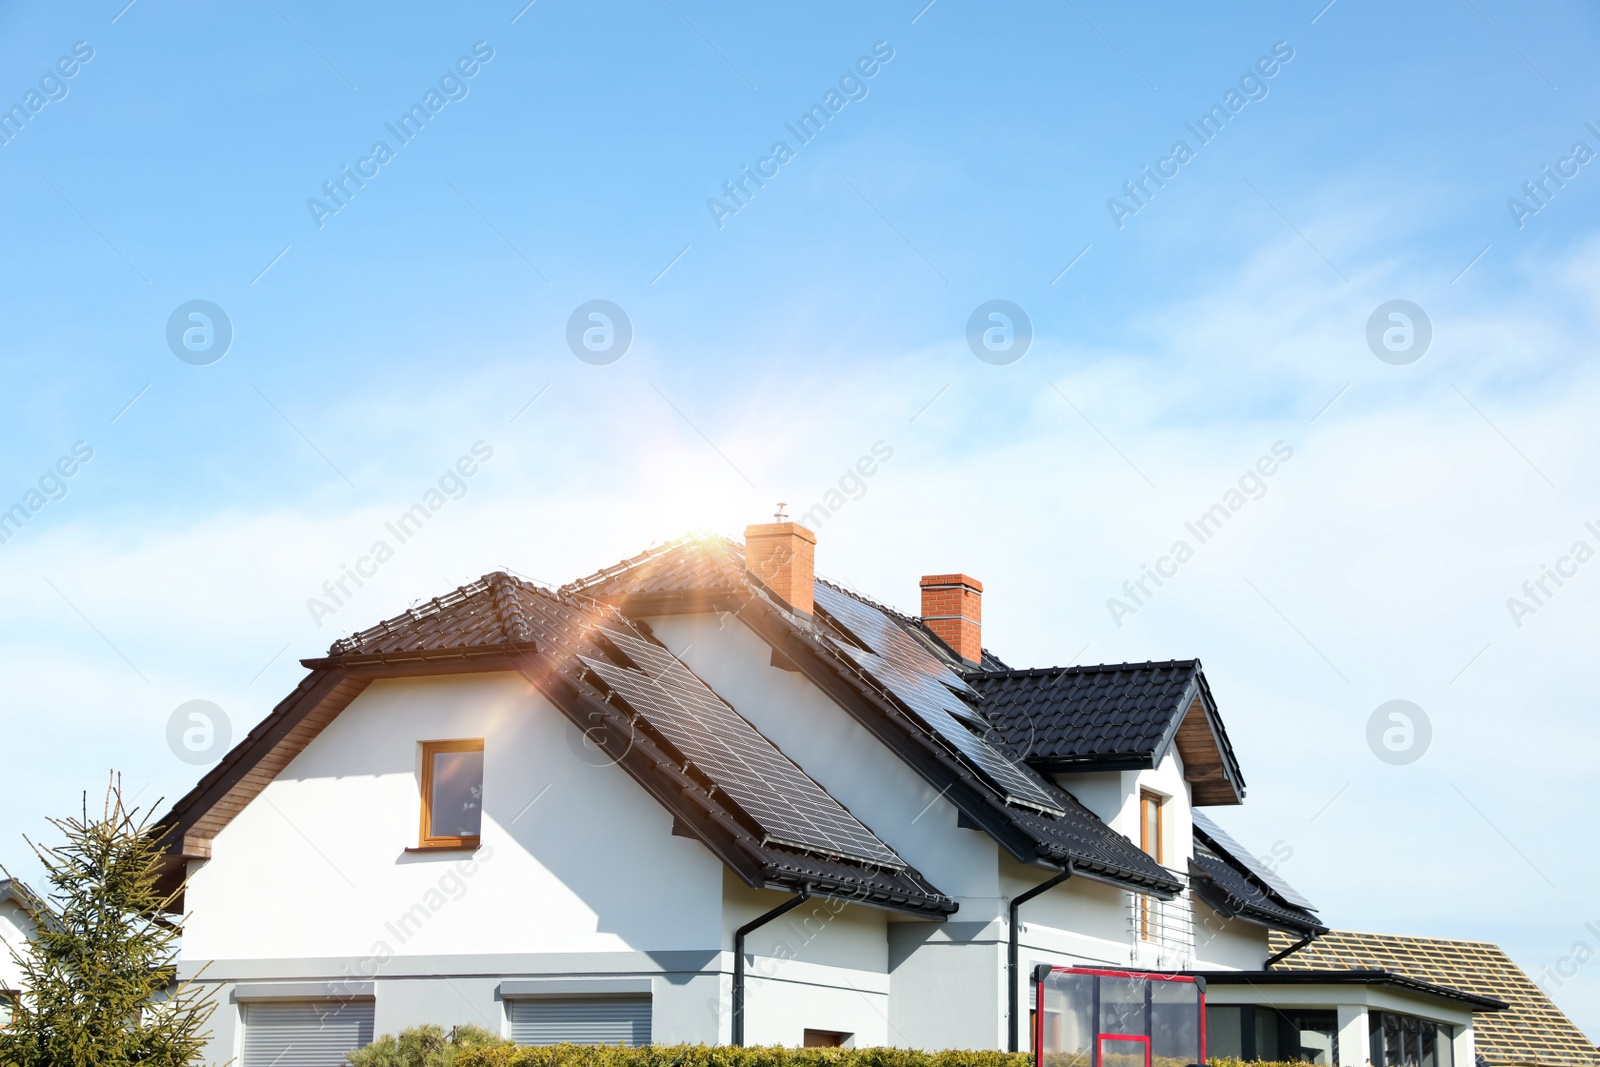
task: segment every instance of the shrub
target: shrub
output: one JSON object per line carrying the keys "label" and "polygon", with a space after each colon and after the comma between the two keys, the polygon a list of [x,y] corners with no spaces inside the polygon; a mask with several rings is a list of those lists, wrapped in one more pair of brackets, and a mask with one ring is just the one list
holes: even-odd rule
{"label": "shrub", "polygon": [[1033,1067],[1033,1054],[951,1050],[931,1052],[894,1048],[794,1048],[770,1046],[745,1047],[690,1045],[630,1047],[563,1045],[540,1047],[506,1047],[465,1049],[453,1067]]}
{"label": "shrub", "polygon": [[511,1048],[510,1042],[476,1026],[467,1025],[457,1026],[448,1035],[441,1026],[425,1025],[403,1031],[399,1036],[385,1035],[364,1048],[347,1054],[347,1060],[352,1067],[457,1067],[466,1062],[462,1054],[469,1050],[486,1050],[498,1047]]}

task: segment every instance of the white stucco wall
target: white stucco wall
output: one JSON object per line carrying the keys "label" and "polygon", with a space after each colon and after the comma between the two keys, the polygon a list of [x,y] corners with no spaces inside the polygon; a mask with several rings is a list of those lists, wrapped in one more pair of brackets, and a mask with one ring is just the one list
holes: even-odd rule
{"label": "white stucco wall", "polygon": [[[619,768],[585,764],[577,728],[516,675],[498,674],[374,682],[216,837],[211,860],[193,865],[184,955],[189,960],[443,955],[649,951],[715,947],[721,934],[722,865],[698,842],[671,835],[671,816]],[[485,741],[482,851],[408,854],[418,842],[420,811],[420,741],[480,737]]]}
{"label": "white stucco wall", "polygon": [[[889,1030],[894,1044],[925,1049],[1001,1049],[1005,1041],[1005,951],[1001,923],[990,923],[975,931],[973,925],[953,922],[938,930],[905,930],[928,939],[900,948],[904,954],[891,971],[893,986],[890,1002]],[[898,955],[893,937],[901,931],[891,930],[891,957]]]}
{"label": "white stucco wall", "polygon": [[[215,840],[211,860],[192,862],[183,968],[190,975],[205,964],[220,1001],[208,1058],[217,1064],[239,1053],[242,1011],[232,998],[240,983],[373,981],[378,1034],[430,1021],[446,1026],[469,1021],[503,1032],[506,1006],[496,993],[502,980],[519,978],[648,976],[653,986],[653,1040],[663,1043],[728,1041],[733,930],[789,896],[745,886],[697,841],[672,835],[669,814],[622,770],[605,765],[563,715],[514,674],[490,674],[376,682],[349,705]],[[887,915],[882,910],[817,900],[751,935],[746,1039],[799,1045],[806,1027],[852,1033],[861,1045],[890,1043]],[[482,847],[476,852],[417,853],[420,812],[420,741],[482,737],[485,753]]]}
{"label": "white stucco wall", "polygon": [[16,990],[21,986],[21,969],[13,960],[12,951],[26,955],[25,945],[33,928],[32,922],[14,901],[0,901],[0,988]]}
{"label": "white stucco wall", "polygon": [[1267,928],[1240,918],[1228,918],[1216,912],[1200,899],[1192,898],[1195,923],[1196,969],[1258,970],[1270,954]]}

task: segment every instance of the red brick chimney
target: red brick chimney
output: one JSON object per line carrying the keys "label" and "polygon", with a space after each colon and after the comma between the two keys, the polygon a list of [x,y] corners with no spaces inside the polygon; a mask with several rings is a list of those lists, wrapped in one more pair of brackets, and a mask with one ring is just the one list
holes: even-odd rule
{"label": "red brick chimney", "polygon": [[815,573],[814,560],[816,534],[792,520],[770,523],[747,526],[745,532],[745,559],[747,572],[758,579],[774,594],[794,610],[808,617],[813,614]]}
{"label": "red brick chimney", "polygon": [[939,574],[925,576],[920,580],[922,621],[963,660],[976,665],[982,659],[981,628],[981,607],[982,583],[966,574]]}

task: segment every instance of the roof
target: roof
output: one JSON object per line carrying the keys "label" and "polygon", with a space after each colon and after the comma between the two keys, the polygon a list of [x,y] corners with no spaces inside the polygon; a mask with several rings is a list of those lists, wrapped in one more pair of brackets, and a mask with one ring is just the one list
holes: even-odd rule
{"label": "roof", "polygon": [[1221,985],[1234,984],[1256,986],[1287,985],[1374,985],[1390,987],[1470,1008],[1475,1014],[1497,1012],[1505,1009],[1506,1004],[1498,999],[1481,996],[1458,988],[1417,979],[1410,976],[1387,970],[1370,969],[1351,969],[1223,971],[1188,971],[1184,973],[1205,977],[1208,983]]}
{"label": "roof", "polygon": [[1229,918],[1238,917],[1269,927],[1302,935],[1327,929],[1313,912],[1283,902],[1250,874],[1222,858],[1197,848],[1189,866],[1191,883],[1194,892],[1217,912]]}
{"label": "roof", "polygon": [[161,825],[174,855],[209,854],[209,840],[374,677],[462,670],[517,670],[697,837],[750,885],[809,892],[939,917],[954,912],[955,906],[640,627],[597,602],[563,596],[498,571],[334,644],[325,658],[302,661],[313,671],[307,680],[162,819]]}
{"label": "roof", "polygon": [[1138,769],[1156,766],[1176,742],[1197,804],[1239,804],[1245,791],[1243,776],[1198,660],[1171,661],[968,672],[963,677],[981,694],[986,715],[1009,746],[1037,768],[1049,772]]}
{"label": "roof", "polygon": [[40,899],[32,890],[19,880],[11,879],[0,879],[0,902],[12,901],[26,906]]}
{"label": "roof", "polygon": [[1315,913],[1316,907],[1282,878],[1273,867],[1259,859],[1200,810],[1192,811],[1194,835],[1194,853],[1190,861],[1190,882],[1195,893],[1221,915],[1246,919],[1274,929],[1288,931],[1300,936],[1324,932],[1327,928]]}
{"label": "roof", "polygon": [[[1449,986],[1506,1003],[1507,1010],[1475,1017],[1475,1046],[1478,1056],[1489,1065],[1562,1065],[1566,1067],[1591,1067],[1600,1063],[1600,1051],[1530,978],[1494,943],[1337,931],[1331,931],[1276,964],[1279,974],[1333,967],[1380,968],[1420,980]],[[1280,935],[1272,935],[1274,952],[1287,948],[1290,942]]]}
{"label": "roof", "polygon": [[995,745],[978,696],[960,675],[961,661],[919,621],[830,582],[817,581],[815,617],[807,620],[792,612],[743,571],[743,547],[726,538],[697,536],[675,541],[564,587],[564,593],[598,597],[635,617],[716,610],[735,613],[791,665],[829,694],[951,801],[972,824],[990,833],[1021,862],[1073,868],[1078,874],[1168,896],[1180,890],[1182,882],[1054,783]]}

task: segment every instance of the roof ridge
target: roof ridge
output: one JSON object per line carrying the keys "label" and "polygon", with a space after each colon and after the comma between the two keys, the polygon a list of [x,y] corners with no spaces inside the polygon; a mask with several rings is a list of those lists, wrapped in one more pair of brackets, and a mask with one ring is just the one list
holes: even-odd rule
{"label": "roof ridge", "polygon": [[489,590],[496,574],[504,576],[503,572],[491,572],[446,593],[409,608],[398,614],[335,641],[329,647],[329,657],[337,656],[358,648],[365,640],[390,633],[402,625],[423,620]]}
{"label": "roof ridge", "polygon": [[1201,667],[1201,661],[1196,657],[1188,659],[1092,664],[1046,667],[995,669],[976,669],[962,672],[964,676],[993,678],[1006,677],[1035,677],[1053,674],[1096,673],[1143,669],[1147,670],[1183,667]]}

